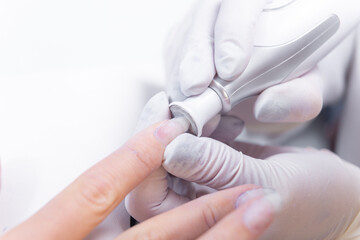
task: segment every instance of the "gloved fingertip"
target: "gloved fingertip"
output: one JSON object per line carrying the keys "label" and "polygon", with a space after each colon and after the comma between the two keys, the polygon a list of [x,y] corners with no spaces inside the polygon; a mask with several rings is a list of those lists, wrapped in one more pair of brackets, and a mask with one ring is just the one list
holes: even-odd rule
{"label": "gloved fingertip", "polygon": [[168,98],[167,94],[163,91],[162,91],[158,93],[153,96],[150,100],[150,101],[155,102],[163,102],[168,103]]}
{"label": "gloved fingertip", "polygon": [[195,96],[200,94],[206,90],[208,86],[204,84],[197,85],[193,83],[189,84],[186,83],[182,84],[181,85],[181,92],[187,97]]}
{"label": "gloved fingertip", "polygon": [[140,116],[139,120],[135,129],[135,133],[136,133],[153,124],[162,120],[170,118],[170,112],[168,107],[169,103],[169,102],[167,94],[166,94],[163,90],[152,97],[146,104]]}
{"label": "gloved fingertip", "polygon": [[268,98],[262,99],[258,99],[255,104],[254,110],[254,114],[256,119],[262,122],[282,122],[286,121],[289,117],[290,113],[290,107],[288,102],[284,101],[280,101],[280,102],[273,98],[269,97]]}
{"label": "gloved fingertip", "polygon": [[212,138],[222,142],[229,142],[234,140],[242,131],[244,127],[244,121],[234,116],[223,116],[220,121],[220,122],[218,126],[212,134],[211,137]]}
{"label": "gloved fingertip", "polygon": [[190,70],[189,68],[185,69],[182,70],[180,74],[180,88],[182,93],[187,97],[198,95],[205,91],[214,77],[214,75],[211,70],[202,69],[205,67],[198,67],[200,68]]}
{"label": "gloved fingertip", "polygon": [[248,58],[243,48],[235,41],[231,41],[227,40],[219,44],[215,52],[215,62],[217,74],[224,80],[230,81],[235,79],[243,72],[246,67],[248,63]]}
{"label": "gloved fingertip", "polygon": [[194,159],[199,159],[200,155],[197,154],[204,154],[198,150],[202,149],[203,143],[203,139],[195,136],[191,134],[186,133],[181,135],[176,138],[167,146],[165,150],[164,155],[163,167],[169,172],[173,174],[176,172],[176,176],[180,177],[182,176],[186,176],[189,174],[189,170],[193,168],[198,165],[198,162],[195,162]]}
{"label": "gloved fingertip", "polygon": [[178,101],[182,101],[186,99],[186,96],[181,92],[180,85],[178,84],[168,84],[166,87],[166,93],[168,94],[169,98],[169,102]]}
{"label": "gloved fingertip", "polygon": [[179,76],[180,88],[183,94],[187,97],[200,94],[205,91],[213,79],[215,74],[215,69],[212,58],[209,59],[207,55],[203,54],[201,53],[193,53],[186,56],[180,65],[179,72]]}
{"label": "gloved fingertip", "polygon": [[281,123],[284,122],[304,122],[315,118],[320,112],[322,108],[322,97],[320,93],[315,90],[309,89],[303,89],[301,90],[278,85],[266,90],[260,95],[255,103],[254,110],[254,114],[256,119],[263,122]]}

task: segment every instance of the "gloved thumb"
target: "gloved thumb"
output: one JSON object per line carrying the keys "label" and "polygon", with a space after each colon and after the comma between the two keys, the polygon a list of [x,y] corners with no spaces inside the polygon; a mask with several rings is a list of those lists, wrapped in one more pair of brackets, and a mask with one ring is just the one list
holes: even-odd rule
{"label": "gloved thumb", "polygon": [[310,120],[316,117],[320,113],[323,104],[324,80],[322,75],[319,70],[316,68],[302,77],[268,88],[260,94],[256,101],[254,112],[257,119],[264,122],[302,122]]}

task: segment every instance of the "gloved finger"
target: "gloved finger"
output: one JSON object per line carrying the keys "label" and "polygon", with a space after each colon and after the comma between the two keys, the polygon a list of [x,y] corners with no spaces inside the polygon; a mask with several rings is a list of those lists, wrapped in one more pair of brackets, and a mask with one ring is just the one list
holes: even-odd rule
{"label": "gloved finger", "polygon": [[177,26],[172,28],[167,37],[165,41],[164,50],[164,61],[166,78],[166,92],[169,96],[170,101],[181,101],[186,98],[182,92],[180,88],[179,67],[180,63],[182,59],[184,44],[188,29],[191,25],[191,21],[192,11],[184,19],[184,20],[177,24]]}
{"label": "gloved finger", "polygon": [[240,151],[245,154],[254,158],[263,159],[265,159],[274,155],[284,153],[298,153],[307,151],[311,151],[311,148],[302,148],[287,146],[264,146],[250,143],[242,142],[238,142],[236,141],[229,144],[227,144],[238,151]]}
{"label": "gloved finger", "polygon": [[234,140],[242,131],[244,127],[244,122],[240,119],[234,116],[229,116],[226,115],[222,116],[218,126],[217,127],[210,136],[210,138],[212,138],[224,143],[228,143]]}
{"label": "gloved finger", "polygon": [[220,3],[220,0],[201,0],[195,10],[190,28],[188,29],[187,36],[184,43],[184,51],[182,54],[179,69],[179,80],[182,93],[186,96],[196,95],[202,93],[209,85],[215,74],[215,69],[213,57],[213,37],[214,27]]}
{"label": "gloved finger", "polygon": [[321,112],[323,101],[323,92],[324,80],[319,70],[316,68],[302,77],[268,88],[260,94],[255,104],[254,109],[255,116],[259,121],[268,122],[303,122],[314,118]]}
{"label": "gloved finger", "polygon": [[130,229],[119,236],[117,239],[194,239],[213,226],[225,216],[235,209],[237,199],[241,194],[258,187],[251,185],[245,185],[211,194],[201,197],[182,206],[155,217]]}
{"label": "gloved finger", "polygon": [[185,180],[211,187],[218,190],[249,183],[260,185],[266,187],[271,187],[271,177],[279,171],[283,170],[281,164],[275,161],[264,161],[261,159],[251,157],[240,152],[227,145],[213,139],[207,138],[199,138],[189,134],[182,134],[175,139],[167,147],[164,154],[164,158],[163,167],[170,173]]}
{"label": "gloved finger", "polygon": [[153,96],[146,104],[143,109],[138,121],[137,125],[135,129],[135,133],[136,133],[153,124],[162,121],[160,120],[170,119],[171,114],[170,114],[168,97],[167,97],[166,93],[162,91]]}
{"label": "gloved finger", "polygon": [[181,56],[183,43],[187,33],[188,28],[191,26],[191,18],[192,12],[191,12],[186,15],[182,21],[178,23],[173,27],[171,28],[166,37],[164,45],[164,62],[165,68],[167,75],[170,73],[169,70],[171,71],[175,66],[179,64],[179,57]]}
{"label": "gloved finger", "polygon": [[[175,176],[183,179],[189,181],[214,188],[219,190],[242,184],[248,180],[246,176],[258,174],[257,169],[261,169],[263,166],[263,161],[246,156],[230,147],[222,143],[210,138],[199,138],[189,134],[183,134],[174,139],[173,143],[168,145],[165,151],[163,166],[167,171]],[[245,167],[243,167],[243,162],[246,161]]]}
{"label": "gloved finger", "polygon": [[254,0],[250,1],[246,0],[224,0],[221,5],[215,27],[215,61],[217,74],[224,80],[233,80],[243,72],[249,61],[253,45],[255,27],[259,16],[263,9],[266,3],[266,0]]}

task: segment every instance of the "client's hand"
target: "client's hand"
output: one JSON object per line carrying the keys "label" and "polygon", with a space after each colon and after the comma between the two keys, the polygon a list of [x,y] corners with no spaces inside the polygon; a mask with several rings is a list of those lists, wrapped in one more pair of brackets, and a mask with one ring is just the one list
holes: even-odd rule
{"label": "client's hand", "polygon": [[163,166],[167,171],[175,176],[220,190],[244,184],[255,184],[265,187],[275,189],[283,198],[283,208],[270,228],[264,235],[264,239],[354,239],[360,236],[360,218],[358,214],[360,209],[360,172],[359,168],[341,159],[329,151],[323,150],[256,146],[242,143],[233,143],[229,146],[209,138],[199,138],[189,134],[182,134],[169,144],[165,152],[165,158]]}
{"label": "client's hand", "polygon": [[[85,172],[33,216],[18,226],[3,235],[1,239],[82,239],[98,224],[123,200],[125,196],[148,176],[161,166],[165,147],[178,135],[187,130],[175,120],[165,120],[164,116],[156,123],[138,133],[115,152]],[[280,197],[275,192],[264,191],[255,186],[248,185],[227,190],[200,198],[183,206],[156,217],[127,231],[119,236],[118,239],[191,239],[201,236],[205,239],[213,238],[230,239],[238,238],[240,235],[244,239],[255,239],[269,226],[278,207]],[[157,98],[166,96],[161,93]]]}

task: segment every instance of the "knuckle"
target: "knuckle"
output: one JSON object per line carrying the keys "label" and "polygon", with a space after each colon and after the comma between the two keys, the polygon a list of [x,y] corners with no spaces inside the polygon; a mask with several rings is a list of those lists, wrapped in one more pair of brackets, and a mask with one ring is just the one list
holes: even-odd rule
{"label": "knuckle", "polygon": [[134,236],[133,235],[131,239],[136,240],[152,240],[157,239],[155,240],[169,239],[167,238],[161,234],[159,234],[158,228],[157,230],[151,229],[147,229],[146,231],[142,231],[138,233]]}
{"label": "knuckle", "polygon": [[138,239],[152,240],[157,239],[161,239],[157,233],[154,231],[150,230],[147,232],[142,236]]}
{"label": "knuckle", "polygon": [[134,148],[131,143],[127,143],[123,146],[128,150],[134,154],[135,160],[135,161],[141,165],[141,167],[149,171],[151,171],[154,169],[153,165],[155,165],[151,162],[151,158],[148,157],[149,155],[143,153],[143,151]]}
{"label": "knuckle", "polygon": [[100,214],[106,212],[108,208],[116,199],[116,194],[114,190],[115,186],[112,180],[113,179],[109,173],[105,174],[98,173],[90,173],[85,176],[82,181],[80,192],[81,198],[81,203],[88,205],[93,211]]}
{"label": "knuckle", "polygon": [[211,229],[217,222],[216,215],[214,209],[208,204],[206,204],[203,209],[202,212],[202,217],[203,221],[208,229]]}

